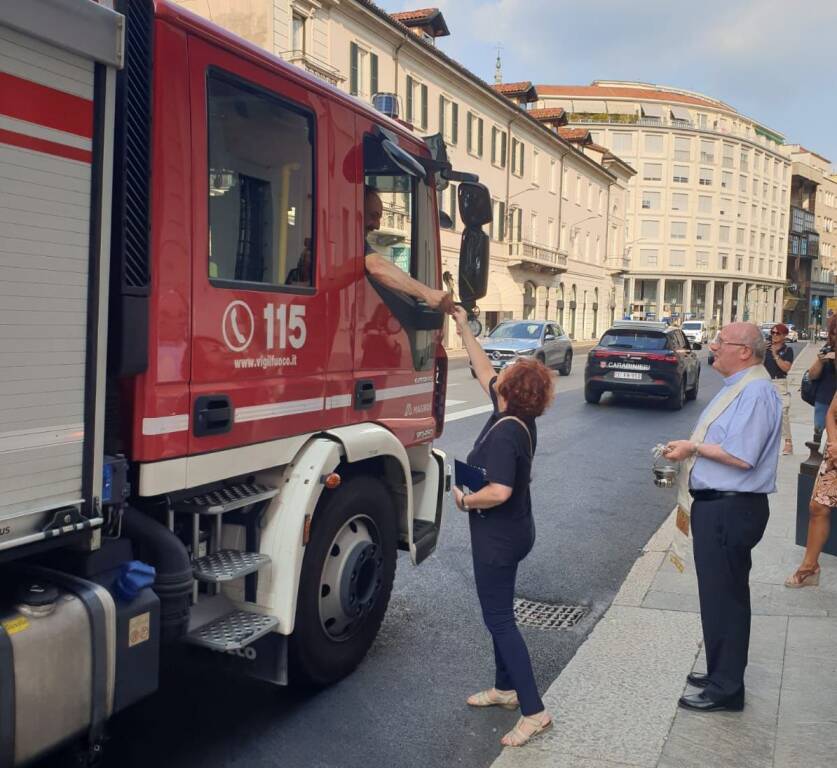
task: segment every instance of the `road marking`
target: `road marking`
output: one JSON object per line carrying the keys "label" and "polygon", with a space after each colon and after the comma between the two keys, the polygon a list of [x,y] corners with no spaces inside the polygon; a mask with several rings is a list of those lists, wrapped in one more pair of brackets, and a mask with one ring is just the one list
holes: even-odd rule
{"label": "road marking", "polygon": [[489,412],[493,411],[493,406],[489,404],[465,410],[452,414],[446,416],[445,423]]}
{"label": "road marking", "polygon": [[451,407],[455,405],[459,405],[468,401],[458,400],[446,400],[445,402],[445,406],[447,407]]}

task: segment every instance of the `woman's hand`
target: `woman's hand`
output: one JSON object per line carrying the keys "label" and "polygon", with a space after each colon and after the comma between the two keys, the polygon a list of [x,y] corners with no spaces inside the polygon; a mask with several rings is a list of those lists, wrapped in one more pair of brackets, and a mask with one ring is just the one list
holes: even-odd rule
{"label": "woman's hand", "polygon": [[452,491],[456,507],[462,511],[465,511],[463,507],[464,492],[457,486],[453,486]]}
{"label": "woman's hand", "polygon": [[463,326],[467,326],[468,320],[467,314],[464,308],[460,305],[454,305],[451,314],[458,328],[462,328]]}

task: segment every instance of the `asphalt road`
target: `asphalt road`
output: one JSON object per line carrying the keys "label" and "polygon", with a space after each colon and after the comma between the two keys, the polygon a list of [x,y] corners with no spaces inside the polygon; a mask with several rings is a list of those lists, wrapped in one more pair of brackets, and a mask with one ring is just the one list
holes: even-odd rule
{"label": "asphalt road", "polygon": [[[322,693],[304,695],[246,680],[207,674],[185,662],[169,671],[158,694],[115,719],[106,765],[123,767],[212,768],[280,766],[284,768],[361,768],[373,764],[403,768],[430,768],[455,765],[487,767],[500,750],[499,738],[514,722],[517,714],[505,711],[473,711],[463,704],[466,695],[493,684],[491,643],[481,621],[474,591],[466,518],[450,504],[437,552],[417,569],[401,553],[391,603],[381,633],[366,660],[351,677]],[[700,411],[720,386],[721,377],[707,366],[705,349],[699,399],[672,413],[653,401],[605,396],[598,407],[583,402],[583,354],[579,354],[572,375],[559,378],[556,404],[539,421],[539,442],[532,487],[538,534],[535,549],[519,569],[518,594],[525,598],[587,607],[588,614],[571,630],[524,630],[541,690],[559,674],[611,602],[642,547],[674,505],[673,491],[658,490],[651,481],[652,445],[670,438],[687,437]],[[452,457],[465,457],[486,415],[458,416],[487,402],[462,361],[452,361],[448,395],[449,422],[439,445]]]}

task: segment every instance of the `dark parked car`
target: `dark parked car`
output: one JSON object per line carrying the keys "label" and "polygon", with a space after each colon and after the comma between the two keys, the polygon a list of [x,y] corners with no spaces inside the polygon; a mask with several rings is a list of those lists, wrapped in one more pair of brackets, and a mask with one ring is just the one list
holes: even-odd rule
{"label": "dark parked car", "polygon": [[571,341],[557,323],[523,320],[506,320],[497,325],[481,343],[495,371],[498,372],[508,365],[512,364],[522,357],[536,357],[548,367],[555,368],[563,375],[569,375],[571,371],[573,352]]}
{"label": "dark parked car", "polygon": [[680,328],[666,326],[662,323],[642,321],[625,321],[614,324],[602,337],[597,346],[589,352],[585,372],[585,398],[588,403],[598,403],[603,392],[639,394],[666,397],[669,408],[679,410],[686,400],[694,400],[698,394],[700,371],[700,362],[694,350],[702,347],[699,343],[690,345]]}

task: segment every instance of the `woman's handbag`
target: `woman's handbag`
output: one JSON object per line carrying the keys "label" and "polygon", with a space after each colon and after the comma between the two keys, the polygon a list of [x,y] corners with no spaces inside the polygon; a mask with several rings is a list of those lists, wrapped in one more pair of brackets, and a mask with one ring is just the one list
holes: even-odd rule
{"label": "woman's handbag", "polygon": [[816,395],[818,386],[820,382],[819,379],[811,379],[807,370],[803,376],[801,382],[800,394],[803,401],[813,406],[816,401]]}

